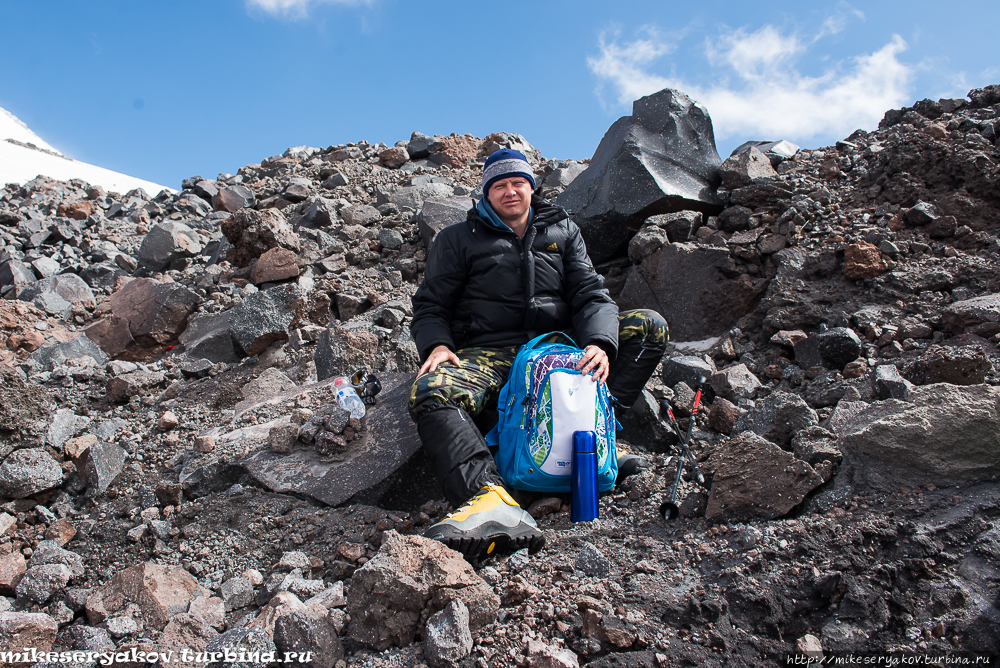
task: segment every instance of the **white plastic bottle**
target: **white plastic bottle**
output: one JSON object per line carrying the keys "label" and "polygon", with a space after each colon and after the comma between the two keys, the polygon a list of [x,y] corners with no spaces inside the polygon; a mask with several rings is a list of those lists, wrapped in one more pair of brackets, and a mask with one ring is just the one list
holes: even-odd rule
{"label": "white plastic bottle", "polygon": [[366,411],[364,403],[352,385],[349,378],[345,377],[338,377],[333,381],[336,388],[336,399],[338,406],[350,412],[351,417],[360,419],[364,416]]}

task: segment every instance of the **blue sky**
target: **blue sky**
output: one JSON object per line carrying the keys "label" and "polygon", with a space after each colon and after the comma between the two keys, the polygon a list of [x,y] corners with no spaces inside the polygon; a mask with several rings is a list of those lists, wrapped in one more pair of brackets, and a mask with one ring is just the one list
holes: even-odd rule
{"label": "blue sky", "polygon": [[630,112],[631,100],[669,85],[683,90],[709,108],[722,157],[746,139],[789,139],[806,147],[827,146],[857,128],[873,129],[884,111],[927,97],[964,96],[970,88],[1000,82],[1000,40],[994,39],[1000,2],[849,2],[586,1],[500,2],[377,0],[45,1],[9,0],[3,4],[4,39],[0,43],[0,103],[45,140],[71,157],[176,188],[186,176],[230,172],[296,145],[324,146],[361,140],[391,144],[417,130],[427,134],[520,132],[548,158],[589,158],[612,121]]}

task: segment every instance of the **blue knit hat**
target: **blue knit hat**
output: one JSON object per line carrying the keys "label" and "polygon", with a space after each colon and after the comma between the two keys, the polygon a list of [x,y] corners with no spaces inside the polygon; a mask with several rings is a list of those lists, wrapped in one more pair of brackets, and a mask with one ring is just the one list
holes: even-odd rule
{"label": "blue knit hat", "polygon": [[535,181],[532,169],[524,155],[519,151],[505,148],[492,153],[487,159],[484,166],[482,185],[484,196],[488,197],[489,190],[493,183],[502,179],[517,176],[525,177],[535,189]]}

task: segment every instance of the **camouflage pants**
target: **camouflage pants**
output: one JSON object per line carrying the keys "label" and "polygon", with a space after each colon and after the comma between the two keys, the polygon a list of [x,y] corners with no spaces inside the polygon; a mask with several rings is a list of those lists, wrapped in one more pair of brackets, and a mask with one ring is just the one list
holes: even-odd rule
{"label": "camouflage pants", "polygon": [[[462,364],[458,367],[449,362],[441,365],[433,372],[418,377],[410,388],[409,411],[417,426],[426,452],[449,500],[455,507],[467,500],[489,482],[502,482],[482,435],[495,425],[498,415],[496,406],[499,393],[505,383],[518,350],[516,346],[497,348],[472,347],[459,350],[456,354]],[[629,407],[635,402],[664,352],[668,336],[667,323],[657,312],[649,310],[633,310],[619,313],[619,345],[617,357],[610,364],[607,386],[620,407]]]}

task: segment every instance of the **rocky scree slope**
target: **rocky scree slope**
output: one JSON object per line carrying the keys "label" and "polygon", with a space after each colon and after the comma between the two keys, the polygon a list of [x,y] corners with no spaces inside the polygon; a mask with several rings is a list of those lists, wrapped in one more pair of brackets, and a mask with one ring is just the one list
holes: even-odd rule
{"label": "rocky scree slope", "polygon": [[[187,178],[178,194],[109,193],[81,182],[34,181],[0,190],[0,356],[0,512],[0,637],[4,646],[88,650],[312,650],[316,665],[755,665],[793,651],[998,651],[1000,535],[997,523],[998,360],[997,123],[1000,89],[988,86],[961,100],[924,101],[889,113],[878,129],[811,152],[757,142],[722,163],[701,147],[691,162],[701,176],[712,162],[711,191],[626,192],[618,212],[613,181],[593,220],[576,213],[588,238],[627,239],[628,256],[613,256],[598,266],[622,307],[658,308],[670,321],[675,344],[635,408],[623,417],[627,446],[645,452],[654,466],[602,499],[600,522],[572,525],[565,498],[523,498],[549,539],[545,550],[470,565],[418,534],[446,512],[405,413],[405,387],[419,363],[408,331],[410,303],[436,230],[462,219],[477,193],[482,159],[502,145],[522,149],[536,167],[543,196],[557,199],[589,163],[546,160],[519,135],[413,137],[394,146],[299,147],[217,179]],[[703,489],[684,476],[680,519],[667,523],[659,514],[676,465],[658,402],[669,399],[686,429],[697,379],[707,377],[705,409],[696,418],[693,449],[709,480]],[[387,389],[362,421],[331,408],[330,377],[363,367],[381,373]],[[696,106],[667,90],[646,100],[616,126],[667,127],[650,116],[685,118]],[[671,144],[662,134],[650,147],[601,146],[595,166]],[[694,123],[706,142],[712,129],[699,114]]]}

